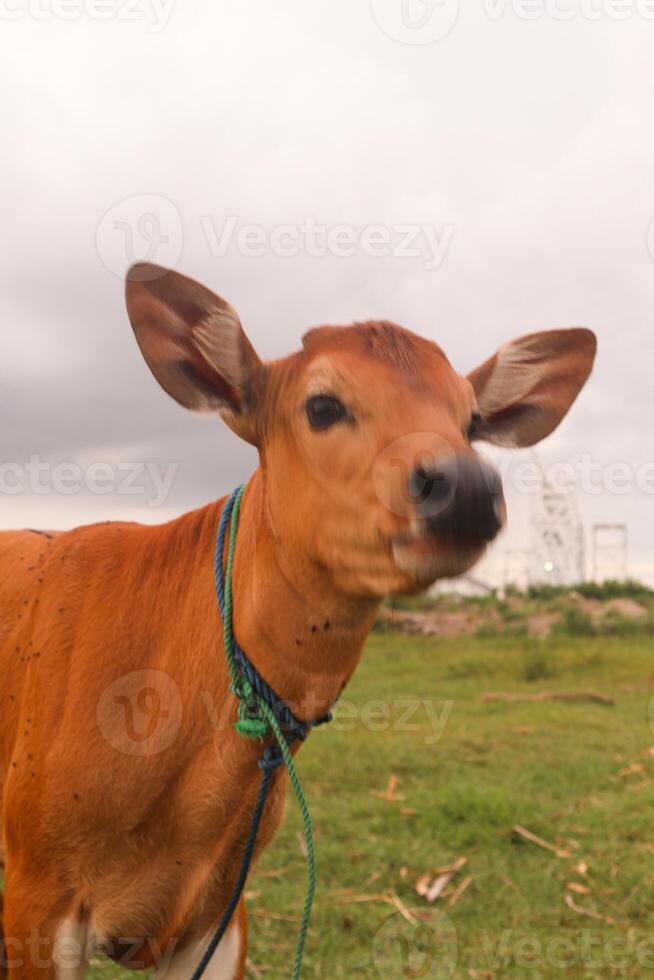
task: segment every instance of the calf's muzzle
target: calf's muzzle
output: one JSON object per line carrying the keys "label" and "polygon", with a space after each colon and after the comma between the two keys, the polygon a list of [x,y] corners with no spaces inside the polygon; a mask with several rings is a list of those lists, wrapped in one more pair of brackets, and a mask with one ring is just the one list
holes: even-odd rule
{"label": "calf's muzzle", "polygon": [[418,518],[424,521],[429,533],[450,544],[479,545],[488,543],[494,539],[505,522],[505,504],[499,471],[487,461],[473,455],[456,455],[443,460],[417,466],[409,477],[409,494],[415,505]]}

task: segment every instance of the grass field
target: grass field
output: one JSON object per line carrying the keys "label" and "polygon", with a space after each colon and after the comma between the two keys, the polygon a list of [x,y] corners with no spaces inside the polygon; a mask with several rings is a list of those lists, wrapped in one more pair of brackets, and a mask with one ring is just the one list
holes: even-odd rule
{"label": "grass field", "polygon": [[[319,888],[305,966],[305,977],[551,977],[654,976],[654,762],[648,708],[654,685],[652,637],[557,637],[539,642],[519,637],[439,640],[375,633],[334,727],[316,732],[298,759],[318,834]],[[291,800],[285,824],[250,883],[251,961],[265,977],[287,978],[294,945],[296,922],[302,904],[305,873],[297,835],[301,824]],[[615,706],[590,703],[482,704],[478,697],[485,691],[571,690],[584,688],[614,696]],[[451,891],[470,875],[472,880],[453,906],[445,896],[431,906],[415,894],[415,881],[423,874],[462,857],[468,860],[449,885]],[[525,840],[511,830],[517,823],[557,846],[563,857]],[[419,916],[412,924],[383,899],[357,900],[385,894]],[[397,774],[396,803],[371,794],[385,790],[391,773]],[[568,907],[566,894],[580,907],[602,916],[597,920]],[[414,702],[414,713],[407,717],[407,702]],[[391,915],[393,921],[375,938]]]}
{"label": "grass field", "polygon": [[[644,630],[631,635],[577,636],[558,633],[542,640],[519,635],[437,639],[373,632],[360,668],[345,695],[333,725],[314,733],[297,760],[316,829],[319,883],[303,978],[452,977],[462,978],[625,977],[654,977],[654,741],[647,708],[654,689],[653,637]],[[289,977],[305,883],[305,866],[298,838],[301,823],[290,796],[285,823],[248,885],[251,975],[283,980]],[[615,699],[613,706],[597,703],[482,703],[479,696],[487,691],[524,692],[594,689]],[[415,893],[416,880],[464,856],[467,860],[433,906]],[[559,853],[528,841],[512,829],[519,824],[555,847]],[[396,789],[383,798],[392,773],[397,777]]]}

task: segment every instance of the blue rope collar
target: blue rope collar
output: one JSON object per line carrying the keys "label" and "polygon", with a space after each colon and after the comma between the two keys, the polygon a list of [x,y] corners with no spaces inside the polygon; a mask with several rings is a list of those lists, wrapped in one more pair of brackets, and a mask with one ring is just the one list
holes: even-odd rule
{"label": "blue rope collar", "polygon": [[[289,744],[295,741],[304,741],[311,729],[331,721],[332,717],[331,709],[325,716],[312,722],[306,722],[298,719],[286,703],[265,680],[234,637],[232,649],[235,661],[242,676],[246,678],[257,693],[266,703],[274,713]],[[238,487],[229,497],[224,506],[220,519],[216,542],[214,561],[214,572],[216,591],[221,615],[224,619],[225,603],[224,552],[225,548],[225,540],[235,501],[242,489]],[[275,746],[275,755],[278,766],[282,760],[280,750]]]}
{"label": "blue rope collar", "polygon": [[[269,709],[269,721],[274,729],[277,723],[276,741],[265,748],[259,762],[261,779],[237,879],[221,919],[199,963],[190,980],[200,980],[226,931],[236,909],[246,882],[254,852],[257,836],[274,770],[283,763],[286,764],[303,812],[309,866],[309,883],[294,965],[293,978],[299,980],[303,950],[307,934],[315,884],[315,865],[313,855],[313,839],[310,819],[288,746],[294,741],[304,741],[311,728],[331,720],[331,712],[315,722],[302,722],[265,680],[241,648],[231,630],[230,648],[236,668],[264,703],[264,712]],[[243,490],[240,486],[229,497],[222,511],[217,535],[214,566],[216,589],[221,615],[225,624],[225,574],[223,562],[226,535],[234,507]],[[231,599],[228,619],[231,625]]]}

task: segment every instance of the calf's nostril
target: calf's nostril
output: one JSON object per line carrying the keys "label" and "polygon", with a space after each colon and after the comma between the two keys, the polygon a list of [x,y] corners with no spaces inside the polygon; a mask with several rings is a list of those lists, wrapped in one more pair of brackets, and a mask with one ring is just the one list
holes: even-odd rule
{"label": "calf's nostril", "polygon": [[414,470],[409,481],[409,492],[412,499],[423,512],[421,516],[430,516],[424,512],[426,504],[432,511],[440,510],[443,504],[450,501],[455,484],[454,476],[444,467],[427,467],[419,464]]}

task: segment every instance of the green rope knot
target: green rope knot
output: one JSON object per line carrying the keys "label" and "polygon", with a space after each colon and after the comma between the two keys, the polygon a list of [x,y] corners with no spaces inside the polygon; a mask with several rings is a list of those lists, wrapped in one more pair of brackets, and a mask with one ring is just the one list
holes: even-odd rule
{"label": "green rope knot", "polygon": [[237,675],[232,682],[230,689],[237,699],[238,703],[238,718],[234,726],[240,736],[251,739],[263,739],[270,731],[269,724],[262,714],[260,703],[256,693],[247,679]]}
{"label": "green rope knot", "polygon": [[255,699],[248,701],[240,701],[238,708],[238,719],[235,725],[236,730],[242,737],[253,739],[263,739],[269,732],[269,724],[266,719],[262,716],[260,705]]}
{"label": "green rope knot", "polygon": [[249,681],[239,673],[235,662],[233,649],[234,639],[232,620],[232,573],[240,506],[245,487],[242,487],[235,498],[231,519],[225,575],[225,597],[223,623],[225,651],[231,678],[230,688],[238,702],[238,719],[234,727],[241,736],[253,739],[272,734],[282,755],[301,813],[305,839],[307,863],[307,889],[293,965],[292,980],[300,980],[302,960],[308,932],[316,881],[316,870],[312,824],[307,804],[295,766],[290,748],[273,711],[254,689]]}

